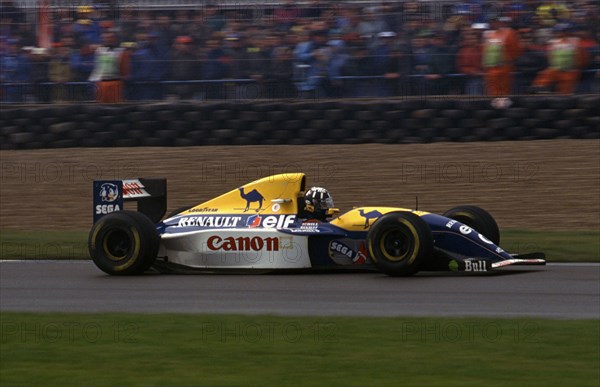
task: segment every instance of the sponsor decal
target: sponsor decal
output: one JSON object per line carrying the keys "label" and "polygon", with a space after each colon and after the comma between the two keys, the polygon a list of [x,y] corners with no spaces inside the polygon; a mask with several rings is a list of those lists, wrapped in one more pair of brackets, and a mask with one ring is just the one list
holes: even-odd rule
{"label": "sponsor decal", "polygon": [[296,215],[275,215],[261,216],[257,214],[247,217],[245,223],[243,222],[244,216],[216,216],[212,215],[200,216],[185,216],[178,219],[177,224],[173,227],[196,227],[219,228],[224,228],[247,227],[254,228],[258,227],[279,229],[288,228],[296,221]]}
{"label": "sponsor decal", "polygon": [[478,237],[484,242],[488,244],[492,244],[494,243],[481,234],[478,234]]}
{"label": "sponsor decal", "polygon": [[209,250],[216,251],[259,251],[263,250],[270,251],[280,251],[280,242],[278,237],[267,237],[265,238],[256,236],[252,237],[243,236],[237,237],[223,237],[214,235],[207,239],[207,246]]}
{"label": "sponsor decal", "polygon": [[482,260],[465,260],[465,271],[468,272],[486,272],[487,270],[487,262]]}
{"label": "sponsor decal", "polygon": [[294,232],[301,233],[319,233],[322,231],[318,228],[319,226],[319,222],[315,221],[309,221],[302,223],[299,228],[293,228],[288,231]]}
{"label": "sponsor decal", "polygon": [[263,218],[259,215],[253,215],[249,217],[248,218],[246,222],[246,226],[252,228],[259,227],[262,219]]}
{"label": "sponsor decal", "polygon": [[334,240],[329,245],[330,256],[334,257],[340,255],[345,257],[351,259],[354,264],[364,264],[366,261],[366,249],[363,242],[361,244],[358,251],[353,250],[353,249],[342,242]]}
{"label": "sponsor decal", "polygon": [[359,209],[358,211],[360,216],[364,218],[365,218],[364,229],[368,229],[370,224],[369,224],[371,220],[375,220],[382,216],[382,213],[376,210],[368,211],[370,212],[365,213],[363,209]]}
{"label": "sponsor decal", "polygon": [[274,203],[271,208],[273,212],[279,212],[281,208],[281,205],[278,203]]}
{"label": "sponsor decal", "polygon": [[109,203],[113,202],[118,199],[119,194],[119,190],[117,186],[117,185],[110,183],[103,183],[100,190],[99,194],[102,202],[109,202]]}
{"label": "sponsor decal", "polygon": [[455,260],[451,260],[448,265],[450,270],[450,271],[457,272],[459,268],[459,265],[457,261]]}
{"label": "sponsor decal", "polygon": [[457,221],[455,220],[450,220],[446,225],[447,228],[452,228],[453,225],[457,223]]}
{"label": "sponsor decal", "polygon": [[179,219],[177,225],[174,227],[215,227],[230,228],[237,227],[238,223],[243,218],[240,216],[192,216],[190,217],[183,217]]}
{"label": "sponsor decal", "polygon": [[469,226],[463,225],[462,224],[459,228],[460,233],[467,235],[471,233],[472,231],[472,230]]}
{"label": "sponsor decal", "polygon": [[111,181],[94,181],[93,190],[94,194],[93,207],[93,217],[95,223],[103,216],[123,209],[123,195],[122,182],[118,180],[113,180]]}
{"label": "sponsor decal", "polygon": [[136,179],[129,180],[123,180],[123,198],[134,198],[147,197],[151,196],[145,189],[144,185],[142,184],[140,180]]}
{"label": "sponsor decal", "polygon": [[296,221],[296,215],[270,215],[261,217],[257,215],[259,219],[253,221],[258,223],[247,226],[254,227],[273,228],[277,229],[288,228]]}
{"label": "sponsor decal", "polygon": [[496,253],[500,254],[505,252],[502,248],[498,247],[496,249]]}
{"label": "sponsor decal", "polygon": [[308,232],[320,232],[319,228],[318,230],[319,224],[318,222],[305,222],[300,225],[300,230]]}
{"label": "sponsor decal", "polygon": [[245,200],[246,204],[244,212],[247,212],[250,208],[251,204],[258,203],[258,208],[255,209],[256,212],[260,211],[262,208],[264,197],[260,192],[255,189],[248,192],[246,192],[244,187],[240,187],[239,190],[241,198]]}
{"label": "sponsor decal", "polygon": [[99,215],[101,214],[103,215],[111,213],[116,211],[120,211],[121,209],[119,205],[117,204],[104,204],[102,205],[96,205],[95,210],[95,214]]}
{"label": "sponsor decal", "polygon": [[193,208],[189,210],[189,212],[198,213],[219,212],[218,211],[218,209],[214,208],[203,207],[201,208]]}

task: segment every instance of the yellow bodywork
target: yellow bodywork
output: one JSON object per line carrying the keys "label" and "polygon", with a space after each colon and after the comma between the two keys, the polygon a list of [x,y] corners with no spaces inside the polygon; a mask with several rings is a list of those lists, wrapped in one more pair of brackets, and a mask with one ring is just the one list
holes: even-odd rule
{"label": "yellow bodywork", "polygon": [[194,207],[181,214],[212,214],[216,213],[237,214],[252,214],[256,213],[265,214],[296,214],[298,210],[298,198],[303,194],[305,182],[305,173],[286,173],[266,177],[247,184]]}
{"label": "yellow bodywork", "polygon": [[336,226],[349,231],[367,231],[378,218],[390,212],[399,211],[403,211],[412,212],[420,216],[427,214],[429,212],[419,211],[414,211],[410,209],[391,207],[360,207],[349,211],[334,219],[330,223]]}
{"label": "yellow bodywork", "polygon": [[[282,215],[297,214],[299,202],[304,195],[305,185],[305,173],[286,173],[266,177],[249,183],[189,209],[181,214],[247,214]],[[421,211],[414,211],[410,209],[391,207],[359,207],[349,211],[332,220],[331,224],[349,231],[367,231],[370,227],[380,216],[393,211],[409,211],[421,216],[429,213]],[[332,209],[329,213],[334,214],[340,210]]]}

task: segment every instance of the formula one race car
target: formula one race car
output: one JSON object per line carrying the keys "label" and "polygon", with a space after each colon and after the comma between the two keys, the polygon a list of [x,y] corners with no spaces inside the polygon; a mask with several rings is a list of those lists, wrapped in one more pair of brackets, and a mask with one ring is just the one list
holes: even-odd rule
{"label": "formula one race car", "polygon": [[[305,270],[355,269],[378,270],[392,276],[406,276],[422,271],[486,272],[510,265],[542,265],[546,263],[543,252],[524,255],[510,254],[498,246],[500,237],[497,224],[488,212],[476,206],[458,206],[441,215],[402,208],[380,207],[365,207],[355,208],[330,220],[311,219],[305,195],[305,175],[301,173],[287,173],[262,178],[193,207],[178,210],[161,221],[166,211],[166,179],[137,179],[94,182],[94,224],[89,235],[89,252],[96,265],[105,272],[114,275],[139,274],[151,268],[161,272],[187,272]],[[138,211],[123,211],[124,201],[137,201]],[[326,216],[333,216],[339,211],[334,208],[325,208]]]}

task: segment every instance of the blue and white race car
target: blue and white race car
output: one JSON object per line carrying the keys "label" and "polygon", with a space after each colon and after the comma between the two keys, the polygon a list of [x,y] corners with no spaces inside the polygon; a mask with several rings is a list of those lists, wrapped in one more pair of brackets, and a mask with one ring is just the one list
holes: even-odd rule
{"label": "blue and white race car", "polygon": [[[278,270],[298,271],[315,270],[377,270],[392,276],[407,276],[423,271],[482,272],[492,271],[510,265],[545,265],[544,253],[522,255],[510,254],[499,246],[500,234],[497,224],[489,213],[477,206],[460,206],[449,210],[442,215],[404,208],[384,207],[358,207],[341,214],[332,205],[318,208],[325,216],[315,216],[314,203],[309,199],[319,196],[333,204],[329,194],[316,188],[306,189],[306,177],[302,172],[270,176],[254,181],[192,207],[181,209],[162,219],[166,211],[166,179],[138,179],[94,182],[94,224],[89,235],[89,252],[96,265],[105,272],[114,275],[140,274],[151,268],[163,272],[200,272],[239,271],[266,272]],[[125,211],[125,201],[137,201],[138,211]]]}

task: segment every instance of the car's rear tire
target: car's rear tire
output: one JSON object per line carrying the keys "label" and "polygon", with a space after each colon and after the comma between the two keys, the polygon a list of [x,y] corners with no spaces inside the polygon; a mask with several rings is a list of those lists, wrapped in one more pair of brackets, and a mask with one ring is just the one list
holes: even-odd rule
{"label": "car's rear tire", "polygon": [[154,263],[158,252],[160,239],[153,223],[148,217],[141,213],[132,211],[120,211],[103,216],[92,228],[89,235],[88,243],[89,253],[97,267],[110,275],[133,275],[142,273]]}
{"label": "car's rear tire", "polygon": [[498,225],[490,213],[480,207],[469,205],[459,206],[450,209],[443,214],[443,216],[453,219],[466,225],[474,229],[485,236],[495,244],[498,245],[500,241],[500,233]]}
{"label": "car's rear tire", "polygon": [[380,217],[371,228],[367,236],[367,245],[370,256],[379,270],[391,276],[408,276],[418,272],[423,263],[433,255],[433,239],[431,231],[427,223],[416,214],[409,212],[391,212]]}

